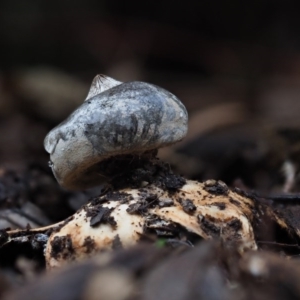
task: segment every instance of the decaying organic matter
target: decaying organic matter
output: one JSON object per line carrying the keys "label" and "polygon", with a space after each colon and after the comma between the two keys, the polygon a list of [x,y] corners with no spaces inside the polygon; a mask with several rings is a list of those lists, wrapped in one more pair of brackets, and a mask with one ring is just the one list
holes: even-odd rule
{"label": "decaying organic matter", "polygon": [[241,253],[261,247],[259,243],[262,238],[276,238],[275,234],[268,237],[262,235],[264,226],[269,226],[281,232],[281,236],[277,236],[277,242],[283,242],[282,235],[285,239],[296,240],[299,235],[297,228],[290,225],[287,219],[283,217],[270,206],[257,197],[250,197],[239,190],[232,191],[221,181],[209,180],[201,183],[184,179],[168,170],[168,166],[158,162],[150,165],[137,177],[135,170],[122,182],[130,185],[135,183],[135,188],[124,187],[117,190],[108,190],[98,197],[93,198],[71,217],[60,223],[42,228],[8,231],[3,231],[1,235],[1,244],[22,242],[39,245],[40,249],[45,248],[46,263],[50,268],[60,266],[92,256],[99,252],[127,248],[145,240],[152,243],[161,240],[167,245],[175,246],[182,245],[192,246],[201,240],[220,239],[227,245],[232,245]]}
{"label": "decaying organic matter", "polygon": [[19,289],[12,289],[1,299],[8,300],[30,300],[34,299],[45,300],[71,300],[75,299],[92,300],[96,299],[125,300],[133,299],[140,300],[163,300],[167,299],[180,300],[197,299],[218,300],[267,299],[265,300],[300,299],[299,285],[300,267],[297,261],[292,261],[268,251],[249,251],[241,256],[234,247],[214,242],[201,242],[193,248],[182,246],[179,251],[147,245],[140,245],[124,250],[98,254],[91,258],[76,264],[70,264],[54,272],[50,272]]}

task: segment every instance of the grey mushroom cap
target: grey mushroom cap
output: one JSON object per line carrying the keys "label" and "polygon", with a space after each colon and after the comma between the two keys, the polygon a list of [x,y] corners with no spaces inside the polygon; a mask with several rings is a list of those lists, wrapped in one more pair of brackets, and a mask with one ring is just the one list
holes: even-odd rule
{"label": "grey mushroom cap", "polygon": [[[121,83],[108,77],[98,76],[94,80],[88,97],[82,105],[77,109],[64,121],[48,133],[44,142],[45,149],[50,154],[51,166],[55,177],[62,186],[69,189],[81,189],[102,183],[106,179],[93,167],[111,157],[122,155],[135,154],[140,155],[147,151],[157,149],[180,141],[187,134],[188,120],[188,115],[184,106],[176,96],[157,86],[143,82],[133,82]],[[101,87],[102,81],[107,84]]]}

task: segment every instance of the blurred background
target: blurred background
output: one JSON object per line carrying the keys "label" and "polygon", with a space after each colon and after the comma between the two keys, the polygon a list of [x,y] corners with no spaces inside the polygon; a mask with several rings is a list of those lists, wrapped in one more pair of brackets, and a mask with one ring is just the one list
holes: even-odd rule
{"label": "blurred background", "polygon": [[43,140],[47,132],[72,112],[84,100],[94,75],[101,73],[122,81],[141,80],[156,84],[169,90],[180,98],[187,108],[190,116],[190,125],[187,139],[171,148],[162,149],[160,157],[169,162],[174,170],[188,177],[201,180],[211,178],[224,180],[229,185],[266,192],[286,192],[297,191],[300,142],[299,125],[300,99],[300,35],[299,12],[294,1],[220,1],[170,1],[104,1],[82,0],[72,1],[0,0],[0,169],[21,172],[36,169],[51,174],[47,165],[48,157],[43,148]]}

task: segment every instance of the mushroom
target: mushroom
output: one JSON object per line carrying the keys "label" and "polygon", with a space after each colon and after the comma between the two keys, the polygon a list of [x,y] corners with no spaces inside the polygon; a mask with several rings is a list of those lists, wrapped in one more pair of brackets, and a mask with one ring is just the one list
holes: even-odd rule
{"label": "mushroom", "polygon": [[254,225],[267,218],[276,224],[289,235],[300,236],[295,227],[292,231],[284,218],[280,216],[272,209],[238,190],[232,191],[222,181],[210,180],[201,183],[185,179],[179,175],[173,174],[168,165],[158,160],[155,156],[158,148],[174,143],[182,139],[187,131],[187,113],[185,107],[175,96],[163,89],[147,83],[139,82],[121,83],[111,78],[100,75],[95,78],[86,100],[69,118],[50,132],[45,139],[45,148],[50,154],[52,169],[59,183],[70,189],[78,189],[109,182],[101,195],[92,199],[72,216],[62,222],[41,228],[0,232],[0,246],[12,242],[31,242],[34,247],[44,247],[47,267],[55,267],[90,256],[99,251],[131,246],[139,242],[142,238],[154,239],[160,237],[169,242],[190,245],[196,240],[219,238],[228,243],[235,243],[240,252],[250,249],[257,249],[256,239],[259,234]]}
{"label": "mushroom", "polygon": [[48,133],[45,139],[44,144],[46,150],[50,155],[50,165],[57,180],[64,187],[70,189],[82,189],[106,182],[115,177],[121,171],[116,166],[121,162],[123,170],[131,166],[134,159],[138,161],[155,156],[158,148],[175,143],[183,139],[187,132],[188,115],[184,106],[176,96],[157,86],[143,82],[129,82],[123,83],[102,75],[97,75],[94,80],[85,102],[62,123]]}

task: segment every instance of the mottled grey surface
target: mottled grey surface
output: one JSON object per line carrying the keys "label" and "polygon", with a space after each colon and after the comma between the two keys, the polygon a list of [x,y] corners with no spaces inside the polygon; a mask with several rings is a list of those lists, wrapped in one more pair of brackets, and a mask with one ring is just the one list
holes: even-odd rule
{"label": "mottled grey surface", "polygon": [[[171,144],[181,140],[187,133],[188,114],[185,108],[178,98],[169,92],[157,86],[142,82],[131,82],[118,85],[99,94],[87,100],[63,122],[55,128],[46,136],[44,144],[45,148],[50,154],[52,168],[55,175],[60,184],[68,188],[80,188],[87,184],[83,174],[93,165],[111,156],[144,152]],[[99,183],[101,183],[101,174],[99,174]]]}

